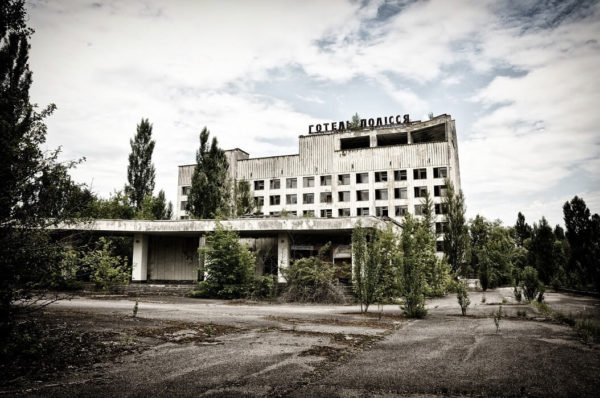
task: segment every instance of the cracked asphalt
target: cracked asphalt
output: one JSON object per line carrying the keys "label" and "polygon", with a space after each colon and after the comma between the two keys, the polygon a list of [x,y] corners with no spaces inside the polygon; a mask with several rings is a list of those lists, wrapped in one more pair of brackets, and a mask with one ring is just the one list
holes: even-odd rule
{"label": "cracked asphalt", "polygon": [[[484,304],[481,293],[471,292],[471,303],[467,317],[462,317],[454,295],[428,301],[429,315],[421,320],[403,319],[399,306],[385,305],[380,316],[375,306],[368,317],[358,314],[358,306],[251,304],[169,297],[140,298],[137,316],[143,319],[231,326],[232,331],[207,341],[154,341],[144,350],[86,368],[77,369],[55,380],[27,385],[9,395],[34,396],[144,397],[148,396],[195,397],[248,396],[343,397],[384,396],[533,396],[546,397],[597,396],[600,385],[600,345],[583,341],[574,328],[548,319],[529,305],[513,303],[510,288],[486,292]],[[134,300],[122,297],[77,297],[72,300],[56,302],[49,307],[49,314],[68,313],[83,319],[99,315],[121,319],[131,315]],[[600,300],[547,292],[547,301],[553,309],[600,318]],[[497,332],[491,315],[503,301],[504,317]],[[182,328],[180,335],[191,334],[193,330]],[[517,316],[517,311],[526,313],[525,317]],[[101,326],[110,329],[110,323]]]}

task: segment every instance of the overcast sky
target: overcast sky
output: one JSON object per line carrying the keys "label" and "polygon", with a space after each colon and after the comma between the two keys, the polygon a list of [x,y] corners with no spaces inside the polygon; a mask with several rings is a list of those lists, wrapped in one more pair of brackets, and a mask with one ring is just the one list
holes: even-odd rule
{"label": "overcast sky", "polygon": [[412,119],[427,119],[427,114],[450,114],[456,120],[462,183],[469,218],[478,213],[513,225],[519,209],[531,224],[545,215],[551,224],[562,223],[562,203],[576,195],[583,196],[592,212],[600,212],[600,7],[597,1],[449,1],[289,1],[29,0],[30,26],[36,30],[31,43],[30,66],[33,72],[32,101],[44,106],[53,101],[59,109],[48,120],[48,148],[62,146],[64,159],[88,158],[73,174],[77,181],[90,184],[95,192],[105,197],[125,184],[129,142],[141,118],[149,118],[153,125],[156,190],[164,189],[169,199],[176,200],[177,165],[194,163],[200,129],[206,125],[224,149],[239,147],[254,157],[298,153],[298,135],[306,133],[308,124],[349,119],[356,111],[364,118],[409,113]]}

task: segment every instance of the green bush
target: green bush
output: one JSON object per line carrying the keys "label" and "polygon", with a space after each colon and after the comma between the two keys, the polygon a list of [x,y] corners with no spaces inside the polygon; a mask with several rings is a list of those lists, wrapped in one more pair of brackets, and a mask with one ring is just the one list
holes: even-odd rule
{"label": "green bush", "polygon": [[340,286],[336,284],[335,272],[335,268],[333,264],[324,260],[323,255],[329,249],[329,245],[325,245],[319,252],[319,256],[313,256],[296,260],[286,269],[281,270],[287,282],[286,290],[282,296],[285,301],[306,302],[333,303],[345,303],[345,299],[344,294]]}
{"label": "green bush", "polygon": [[255,276],[252,286],[252,290],[249,298],[256,299],[271,299],[276,296],[277,282],[277,275],[265,275],[263,276]]}
{"label": "green bush", "polygon": [[522,287],[525,298],[530,302],[534,300],[537,296],[539,292],[542,285],[539,279],[537,270],[532,267],[528,266],[523,270],[522,277]]}
{"label": "green bush", "polygon": [[468,295],[467,284],[466,286],[466,281],[458,281],[457,284],[457,299],[460,306],[462,315],[465,316],[467,312],[467,309],[470,304],[470,299]]}
{"label": "green bush", "polygon": [[86,253],[82,257],[80,262],[91,270],[91,274],[90,278],[92,282],[95,282],[96,286],[106,291],[113,291],[121,285],[128,283],[130,276],[127,265],[127,259],[124,259],[120,256],[113,256],[113,244],[111,240],[102,236],[98,241],[96,249]]}
{"label": "green bush", "polygon": [[197,291],[206,292],[206,297],[215,297],[228,299],[246,297],[250,292],[254,278],[255,256],[243,245],[239,241],[238,233],[224,227],[217,220],[214,232],[207,236],[208,247],[199,249],[199,254],[204,260],[204,266],[200,269],[207,275],[205,281],[198,286]]}

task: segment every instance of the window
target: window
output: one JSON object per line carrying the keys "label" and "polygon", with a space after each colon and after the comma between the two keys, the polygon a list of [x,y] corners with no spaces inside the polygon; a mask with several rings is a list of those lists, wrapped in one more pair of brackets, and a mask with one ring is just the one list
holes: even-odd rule
{"label": "window", "polygon": [[189,216],[180,216],[180,220],[189,220]]}
{"label": "window", "polygon": [[439,203],[434,205],[435,210],[435,214],[439,214],[437,215],[443,214],[447,214],[447,205],[443,203]]}
{"label": "window", "polygon": [[307,193],[303,194],[303,204],[313,204],[314,202],[314,193]]}
{"label": "window", "polygon": [[297,211],[289,211],[288,214],[292,216],[297,216]]}
{"label": "window", "polygon": [[314,217],[314,210],[304,210],[303,212],[303,216],[310,217]]}
{"label": "window", "polygon": [[369,199],[369,191],[367,190],[361,190],[356,192],[357,194],[357,201],[368,201]]}
{"label": "window", "polygon": [[395,206],[395,215],[396,217],[405,216],[408,212],[408,206]]}
{"label": "window", "polygon": [[331,218],[332,216],[332,210],[330,209],[322,209],[320,212],[320,216],[323,218]]}
{"label": "window", "polygon": [[434,178],[447,178],[447,168],[445,167],[438,167],[433,169]]}
{"label": "window", "polygon": [[262,196],[258,196],[260,197],[254,197],[254,201],[256,206],[264,206],[264,197]]}
{"label": "window", "polygon": [[280,203],[280,195],[271,195],[269,198],[269,204],[272,205],[279,205]]}
{"label": "window", "polygon": [[369,208],[367,207],[363,208],[357,208],[357,216],[368,216],[369,214]]}
{"label": "window", "polygon": [[357,173],[356,176],[356,182],[357,184],[368,183],[368,173]]}
{"label": "window", "polygon": [[442,197],[446,196],[446,194],[447,190],[445,185],[440,185],[438,186],[434,186],[434,196],[437,197]]}
{"label": "window", "polygon": [[407,188],[405,187],[403,188],[395,188],[394,191],[394,198],[397,199],[407,199]]}
{"label": "window", "polygon": [[270,217],[271,216],[274,216],[279,217],[281,214],[281,212],[277,211],[271,211],[273,212],[269,212]]}
{"label": "window", "polygon": [[183,186],[182,189],[182,195],[189,195],[191,188],[190,186]]}
{"label": "window", "polygon": [[350,200],[350,191],[340,191],[342,192],[338,192],[338,201],[341,202],[349,202]]}
{"label": "window", "polygon": [[270,181],[270,189],[280,189],[280,179],[273,179],[271,180]]}
{"label": "window", "polygon": [[314,187],[314,177],[310,176],[312,177],[303,177],[303,187]]}
{"label": "window", "polygon": [[350,183],[350,174],[340,174],[342,175],[338,175],[338,185],[349,185]]}
{"label": "window", "polygon": [[379,189],[375,190],[375,199],[378,200],[387,200],[388,198],[388,190],[386,189]]}
{"label": "window", "polygon": [[427,195],[427,187],[415,187],[414,190],[414,197],[417,198],[425,198]]}
{"label": "window", "polygon": [[381,171],[379,172],[375,172],[375,182],[384,182],[388,181],[387,176],[387,171]]}
{"label": "window", "polygon": [[427,172],[426,168],[423,168],[419,169],[414,169],[413,172],[413,177],[415,180],[420,179],[426,179],[427,177]]}
{"label": "window", "polygon": [[295,194],[290,194],[286,195],[286,204],[297,204],[297,195]]}
{"label": "window", "polygon": [[254,181],[254,189],[255,191],[259,190],[263,190],[264,188],[264,180],[256,180],[258,181]]}
{"label": "window", "polygon": [[325,176],[321,176],[320,179],[320,185],[323,186],[331,186],[332,182],[332,177],[331,175],[327,175]]}
{"label": "window", "polygon": [[360,136],[358,137],[344,138],[340,139],[340,149],[343,150],[355,149],[364,148],[370,148],[370,136]]}
{"label": "window", "polygon": [[338,216],[341,217],[349,217],[350,215],[350,208],[340,208],[342,209],[338,209]]}
{"label": "window", "polygon": [[376,207],[376,216],[381,217],[387,217],[388,215],[388,207],[386,206],[382,206],[384,207]]}
{"label": "window", "polygon": [[441,234],[447,231],[448,226],[447,224],[449,223],[445,222],[436,222],[435,225],[435,229],[437,234]]}
{"label": "window", "polygon": [[443,252],[444,250],[444,242],[442,241],[436,241],[436,251],[439,252]]}
{"label": "window", "polygon": [[415,210],[415,215],[423,215],[423,206],[421,205],[416,205],[414,206]]}
{"label": "window", "polygon": [[395,170],[394,173],[394,180],[397,181],[406,181],[407,179],[407,171],[405,170]]}
{"label": "window", "polygon": [[187,210],[187,203],[189,202],[185,201],[181,201],[180,208],[180,210],[184,211]]}
{"label": "window", "polygon": [[297,188],[297,178],[287,178],[286,181],[286,188],[290,189]]}
{"label": "window", "polygon": [[332,193],[330,192],[321,192],[320,195],[320,203],[332,203]]}

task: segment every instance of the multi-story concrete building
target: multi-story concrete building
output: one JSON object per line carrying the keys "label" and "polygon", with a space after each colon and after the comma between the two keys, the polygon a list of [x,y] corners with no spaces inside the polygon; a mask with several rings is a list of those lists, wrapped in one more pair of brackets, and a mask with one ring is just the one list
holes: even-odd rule
{"label": "multi-story concrete building", "polygon": [[[240,149],[226,151],[231,179],[249,181],[260,214],[265,216],[308,217],[333,218],[371,215],[401,220],[406,213],[420,216],[424,197],[429,193],[435,206],[437,232],[443,232],[444,227],[442,199],[445,191],[444,178],[449,178],[456,188],[460,189],[460,178],[457,140],[454,120],[448,115],[443,114],[424,122],[410,122],[408,115],[362,120],[361,128],[349,130],[345,122],[309,126],[309,134],[299,136],[299,154],[251,159],[248,153]],[[189,219],[186,207],[194,165],[179,166],[177,210],[177,219]]]}

